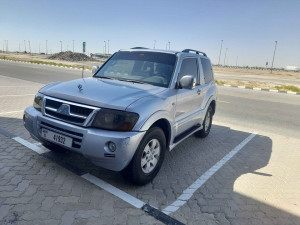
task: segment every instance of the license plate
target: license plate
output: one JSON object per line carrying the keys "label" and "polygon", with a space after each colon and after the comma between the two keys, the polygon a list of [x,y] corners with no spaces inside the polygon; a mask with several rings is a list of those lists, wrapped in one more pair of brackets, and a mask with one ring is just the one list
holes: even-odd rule
{"label": "license plate", "polygon": [[52,142],[54,142],[67,147],[72,147],[72,138],[59,134],[55,132],[53,132],[49,130],[42,128],[42,136],[43,138]]}

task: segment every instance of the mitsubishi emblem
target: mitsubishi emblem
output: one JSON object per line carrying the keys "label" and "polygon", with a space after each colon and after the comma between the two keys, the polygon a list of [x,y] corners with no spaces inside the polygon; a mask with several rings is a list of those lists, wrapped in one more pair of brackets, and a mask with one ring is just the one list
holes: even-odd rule
{"label": "mitsubishi emblem", "polygon": [[70,115],[70,105],[66,104],[62,104],[57,110],[58,113],[65,115]]}

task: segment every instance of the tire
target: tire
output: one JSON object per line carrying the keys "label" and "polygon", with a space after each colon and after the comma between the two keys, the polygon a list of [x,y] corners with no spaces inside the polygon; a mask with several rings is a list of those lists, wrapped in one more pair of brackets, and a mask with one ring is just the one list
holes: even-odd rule
{"label": "tire", "polygon": [[211,106],[209,106],[204,120],[202,125],[203,127],[203,129],[196,132],[195,131],[195,136],[200,138],[204,138],[207,137],[210,132],[211,127],[212,123],[213,115],[213,110]]}
{"label": "tire", "polygon": [[142,140],[131,161],[127,168],[123,171],[123,175],[127,178],[132,182],[138,185],[143,185],[150,182],[156,176],[159,171],[164,159],[166,147],[166,139],[164,133],[161,128],[157,127],[152,127],[146,134]]}

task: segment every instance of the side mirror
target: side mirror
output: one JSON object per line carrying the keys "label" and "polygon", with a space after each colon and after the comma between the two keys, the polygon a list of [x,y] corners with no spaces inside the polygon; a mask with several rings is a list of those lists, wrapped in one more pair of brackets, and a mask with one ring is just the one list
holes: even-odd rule
{"label": "side mirror", "polygon": [[96,65],[95,64],[92,68],[92,74],[95,74],[98,70],[100,67]]}
{"label": "side mirror", "polygon": [[183,89],[189,89],[191,90],[195,88],[196,84],[196,77],[193,75],[186,75],[182,77],[179,82],[179,87]]}

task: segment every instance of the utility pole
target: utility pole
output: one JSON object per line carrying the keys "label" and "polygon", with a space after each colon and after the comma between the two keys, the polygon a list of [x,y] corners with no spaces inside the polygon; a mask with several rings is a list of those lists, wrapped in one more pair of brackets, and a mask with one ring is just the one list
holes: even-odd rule
{"label": "utility pole", "polygon": [[224,59],[224,67],[225,65],[226,56],[228,48],[226,48]]}
{"label": "utility pole", "polygon": [[61,53],[62,51],[62,41],[60,41],[61,47]]}
{"label": "utility pole", "polygon": [[24,39],[24,43],[25,51],[26,53],[26,41]]}
{"label": "utility pole", "polygon": [[6,40],[6,53],[8,53],[8,40]]}
{"label": "utility pole", "polygon": [[238,63],[238,55],[236,58],[236,67]]}
{"label": "utility pole", "polygon": [[73,41],[73,54],[74,52],[74,39]]}
{"label": "utility pole", "polygon": [[46,39],[46,56],[48,54],[48,50],[47,41]]}
{"label": "utility pole", "polygon": [[272,61],[271,72],[272,74],[274,60],[277,46],[277,41],[275,41],[275,47]]}
{"label": "utility pole", "polygon": [[104,56],[106,53],[106,41],[104,41]]}
{"label": "utility pole", "polygon": [[41,44],[39,44],[39,55],[40,53],[40,48]]}
{"label": "utility pole", "polygon": [[219,56],[218,63],[219,66],[220,64],[220,58],[222,50],[223,40],[221,40],[221,44]]}
{"label": "utility pole", "polygon": [[30,40],[28,40],[29,46],[29,51],[31,55],[31,51]]}
{"label": "utility pole", "polygon": [[109,39],[107,42],[107,52],[109,55]]}
{"label": "utility pole", "polygon": [[168,41],[169,47],[169,51],[170,49],[170,41]]}
{"label": "utility pole", "polygon": [[156,46],[156,40],[154,40],[154,48],[153,46],[154,50]]}

